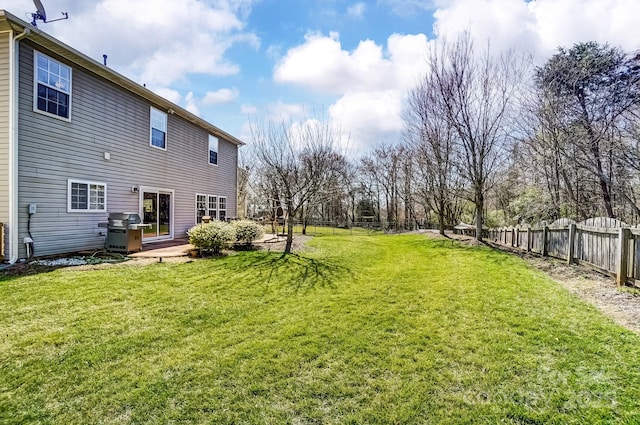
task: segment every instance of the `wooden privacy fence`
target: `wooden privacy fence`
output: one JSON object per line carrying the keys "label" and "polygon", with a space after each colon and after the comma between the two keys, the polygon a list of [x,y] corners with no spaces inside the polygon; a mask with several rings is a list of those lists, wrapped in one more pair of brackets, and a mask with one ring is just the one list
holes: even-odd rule
{"label": "wooden privacy fence", "polygon": [[631,227],[618,220],[600,217],[589,219],[580,223],[576,223],[568,219],[561,219],[548,226],[544,225],[532,227],[527,226],[505,227],[488,230],[488,237],[498,244],[504,245],[534,253],[566,260],[569,263],[581,263],[591,265],[602,271],[615,276],[618,285],[623,285],[627,282],[634,282],[640,278],[640,229]]}

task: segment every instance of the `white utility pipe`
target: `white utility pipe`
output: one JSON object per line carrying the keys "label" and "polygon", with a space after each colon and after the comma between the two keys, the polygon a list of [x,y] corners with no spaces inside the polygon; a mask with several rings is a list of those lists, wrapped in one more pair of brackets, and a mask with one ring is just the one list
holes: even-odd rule
{"label": "white utility pipe", "polygon": [[31,32],[30,28],[25,28],[23,32],[13,37],[10,44],[9,61],[10,66],[9,121],[9,219],[10,226],[9,249],[10,264],[14,264],[18,259],[19,253],[19,245],[18,230],[19,222],[18,218],[19,214],[18,207],[18,126],[19,104],[19,73],[18,44],[21,39],[28,36]]}

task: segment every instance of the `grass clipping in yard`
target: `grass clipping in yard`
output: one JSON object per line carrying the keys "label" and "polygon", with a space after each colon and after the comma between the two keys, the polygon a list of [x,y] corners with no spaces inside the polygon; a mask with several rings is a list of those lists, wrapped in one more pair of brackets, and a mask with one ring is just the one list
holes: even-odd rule
{"label": "grass clipping in yard", "polygon": [[466,247],[447,240],[431,240],[419,235],[379,236],[321,236],[310,242],[314,249],[296,256],[260,251],[181,264],[158,264],[87,271],[65,269],[39,275],[0,279],[0,423],[268,423],[272,424],[391,423],[631,423],[640,411],[640,337],[618,326],[515,257],[483,247]]}

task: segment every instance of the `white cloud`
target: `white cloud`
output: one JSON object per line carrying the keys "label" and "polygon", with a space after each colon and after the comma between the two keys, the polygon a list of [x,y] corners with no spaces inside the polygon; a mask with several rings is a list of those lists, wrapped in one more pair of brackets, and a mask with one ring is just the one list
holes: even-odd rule
{"label": "white cloud", "polygon": [[176,90],[164,87],[154,87],[150,88],[153,92],[172,102],[176,104],[180,104],[182,100],[181,94]]}
{"label": "white cloud", "polygon": [[352,5],[347,8],[347,13],[350,17],[358,19],[362,19],[364,16],[366,9],[366,4],[362,2],[359,2]]}
{"label": "white cloud", "polygon": [[304,105],[295,103],[286,103],[281,101],[277,101],[268,105],[266,109],[266,115],[272,120],[277,121],[289,121],[302,116],[305,114],[305,109]]}
{"label": "white cloud", "polygon": [[239,94],[238,89],[228,89],[224,88],[216,91],[208,92],[206,94],[203,98],[197,98],[193,91],[189,91],[184,97],[179,91],[165,87],[151,87],[150,89],[157,94],[174,103],[183,107],[190,112],[196,115],[200,115],[200,107],[205,106],[209,106],[233,102]]}
{"label": "white cloud", "polygon": [[434,12],[434,32],[439,36],[454,36],[461,31],[469,31],[478,43],[491,39],[492,48],[499,50],[513,48],[534,53],[539,62],[546,60],[558,46],[569,47],[577,42],[594,40],[603,43],[608,42],[612,45],[619,46],[628,51],[637,49],[640,44],[640,33],[634,29],[640,25],[640,3],[636,0],[534,0],[528,3],[523,0],[450,0],[438,2],[440,7]]}
{"label": "white cloud", "polygon": [[271,45],[266,49],[265,53],[267,57],[275,61],[279,61],[282,56],[282,46],[278,45]]}
{"label": "white cloud", "polygon": [[200,113],[198,105],[198,100],[194,97],[193,92],[189,92],[185,97],[185,103],[184,108],[188,111],[196,115],[200,115]]}
{"label": "white cloud", "polygon": [[232,89],[224,88],[216,91],[207,92],[205,96],[202,100],[202,105],[215,105],[219,104],[230,103],[234,101],[239,95],[239,91],[235,88]]}
{"label": "white cloud", "polygon": [[240,108],[241,108],[241,113],[244,115],[256,115],[258,111],[258,109],[255,105],[247,104],[242,104]]}
{"label": "white cloud", "polygon": [[278,82],[300,85],[317,91],[333,93],[340,97],[329,109],[329,114],[333,122],[350,135],[350,142],[355,153],[373,145],[396,142],[402,129],[402,99],[408,88],[414,85],[424,70],[428,42],[425,35],[404,35],[394,34],[389,37],[385,46],[378,45],[370,40],[363,41],[351,52],[343,50],[338,35],[334,33],[327,36],[312,34],[307,35],[305,44],[290,50],[276,68],[273,78]]}
{"label": "white cloud", "polygon": [[194,96],[193,92],[189,92],[184,96],[178,91],[170,88],[164,87],[148,87],[155,93],[176,104],[181,106],[190,112],[196,115],[200,115],[200,111],[198,105],[198,101]]}
{"label": "white cloud", "polygon": [[628,51],[637,50],[640,46],[640,33],[637,29],[640,25],[640,3],[636,0],[565,0],[561,1],[543,0],[537,0],[529,4],[530,13],[535,17],[535,30],[538,35],[541,43],[539,48],[544,52],[550,52],[560,45],[569,47],[576,42],[594,40],[602,43],[607,42],[614,46],[619,46]]}
{"label": "white cloud", "polygon": [[[109,55],[109,66],[139,82],[154,86],[166,86],[183,79],[190,74],[201,74],[219,76],[235,74],[240,71],[239,65],[226,59],[226,53],[234,44],[241,43],[256,47],[260,44],[258,37],[245,30],[245,20],[254,0],[219,0],[212,2],[197,0],[174,1],[170,0],[100,0],[93,2],[80,2],[76,0],[59,0],[55,8],[69,13],[69,20],[52,24],[40,24],[41,28],[82,52],[100,61],[103,53]],[[30,11],[34,5],[27,6],[23,0],[18,7]],[[56,13],[51,6],[47,12],[50,18]]]}
{"label": "white cloud", "polygon": [[403,93],[398,90],[383,90],[385,91],[351,92],[344,95],[333,105],[329,109],[329,114],[335,126],[340,128],[349,135],[353,153],[361,153],[371,147],[384,143],[395,143],[398,139],[398,134],[402,131],[403,123],[401,116]]}
{"label": "white cloud", "polygon": [[434,13],[434,33],[439,37],[445,37],[452,38],[462,31],[469,31],[478,44],[483,44],[490,40],[492,50],[499,51],[514,47],[524,50],[533,51],[537,42],[538,37],[534,30],[535,21],[529,12],[527,4],[521,0],[455,0],[442,3],[447,5],[437,9]]}
{"label": "white cloud", "polygon": [[352,91],[392,89],[402,89],[407,87],[407,76],[417,76],[424,62],[427,40],[423,34],[403,36],[395,34],[389,37],[386,51],[382,47],[371,40],[361,41],[355,50],[350,52],[343,50],[337,33],[332,33],[328,36],[317,34],[308,34],[305,38],[305,43],[289,50],[283,59],[278,63],[274,72],[274,81],[281,83],[290,83],[304,86],[318,91],[340,94]]}

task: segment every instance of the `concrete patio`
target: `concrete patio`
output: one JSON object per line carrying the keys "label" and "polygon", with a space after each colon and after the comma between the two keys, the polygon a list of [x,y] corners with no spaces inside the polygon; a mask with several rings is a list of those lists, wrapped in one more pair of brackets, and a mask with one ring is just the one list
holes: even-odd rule
{"label": "concrete patio", "polygon": [[[188,256],[190,251],[196,248],[188,242],[188,239],[184,238],[170,240],[170,241],[145,244],[144,243],[142,251],[129,254],[128,256],[134,258],[163,258]],[[266,234],[261,238],[253,242],[256,245],[280,242],[286,239],[285,237],[273,235],[274,234]]]}

